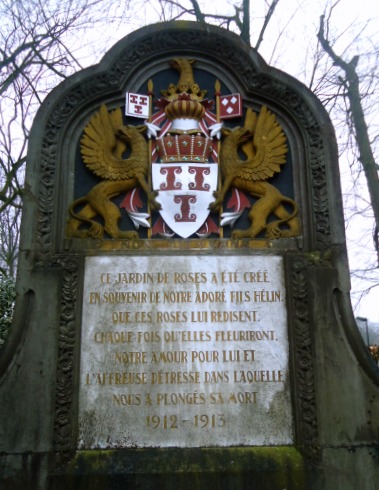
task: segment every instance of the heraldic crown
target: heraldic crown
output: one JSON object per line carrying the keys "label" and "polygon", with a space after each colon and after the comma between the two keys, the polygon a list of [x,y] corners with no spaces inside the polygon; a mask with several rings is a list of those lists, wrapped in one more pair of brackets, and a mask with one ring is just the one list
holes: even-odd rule
{"label": "heraldic crown", "polygon": [[158,101],[158,105],[164,105],[165,116],[173,123],[170,129],[157,145],[157,151],[161,161],[165,163],[176,162],[193,162],[204,163],[208,161],[213,149],[213,142],[200,128],[200,121],[204,118],[206,110],[205,106],[212,104],[212,101],[204,100],[207,90],[201,90],[199,86],[195,81],[193,75],[192,66],[193,60],[177,58],[171,61],[171,65],[180,72],[180,78],[177,84],[170,84],[167,90],[160,91],[165,98]]}

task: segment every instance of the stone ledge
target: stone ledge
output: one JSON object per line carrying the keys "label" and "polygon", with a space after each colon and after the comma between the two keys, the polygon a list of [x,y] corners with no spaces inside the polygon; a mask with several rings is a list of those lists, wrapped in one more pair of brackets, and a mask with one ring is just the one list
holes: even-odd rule
{"label": "stone ledge", "polygon": [[305,464],[301,455],[294,447],[286,447],[191,448],[143,449],[78,451],[65,467],[51,475],[51,488],[68,490],[74,488],[78,490],[85,489],[108,489],[129,488],[125,485],[143,489],[160,488],[180,490],[185,489],[240,489],[251,488],[275,490],[306,490]]}

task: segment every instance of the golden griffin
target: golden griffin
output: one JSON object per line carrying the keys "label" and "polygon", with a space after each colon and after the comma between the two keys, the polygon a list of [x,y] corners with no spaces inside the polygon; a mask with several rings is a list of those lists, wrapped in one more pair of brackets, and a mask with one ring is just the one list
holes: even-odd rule
{"label": "golden griffin", "polygon": [[[217,210],[221,208],[229,188],[234,187],[248,193],[253,197],[258,199],[251,207],[249,214],[251,225],[247,230],[236,230],[232,233],[233,238],[256,238],[263,230],[268,238],[294,237],[300,235],[300,221],[298,217],[298,207],[295,201],[282,195],[273,185],[265,181],[281,170],[281,166],[286,162],[287,151],[286,138],[274,115],[263,106],[258,117],[251,109],[247,110],[244,126],[231,129],[224,127],[222,131],[225,138],[221,146],[220,161],[222,180],[221,190],[215,193],[216,200],[210,205],[210,210]],[[279,219],[268,223],[268,219],[272,213]],[[292,212],[287,211],[283,204],[289,204],[292,208]],[[238,151],[242,151],[247,159],[241,159]],[[282,229],[282,225],[287,225],[286,229]]]}
{"label": "golden griffin", "polygon": [[[121,215],[119,208],[110,200],[120,194],[139,186],[144,190],[152,209],[159,209],[160,205],[155,201],[155,195],[148,187],[147,180],[149,169],[149,154],[148,145],[142,133],[146,130],[146,126],[123,126],[121,108],[108,113],[104,104],[86,126],[81,142],[81,151],[84,163],[97,176],[104,180],[94,186],[86,196],[78,199],[71,204],[69,211],[71,218],[68,223],[67,232],[68,237],[85,237],[102,238],[105,231],[111,238],[123,238],[127,239],[138,238],[138,231],[120,231],[118,224]],[[131,155],[125,160],[122,156],[128,147]],[[103,219],[104,226],[93,219],[99,216]],[[76,207],[84,205],[80,211],[76,212]],[[89,225],[84,229],[80,229],[82,224]]]}

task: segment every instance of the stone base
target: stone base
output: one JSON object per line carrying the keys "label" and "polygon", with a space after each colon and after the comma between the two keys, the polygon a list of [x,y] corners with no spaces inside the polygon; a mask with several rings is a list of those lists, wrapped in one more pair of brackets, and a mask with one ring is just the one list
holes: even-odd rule
{"label": "stone base", "polygon": [[97,450],[89,451],[78,451],[73,458],[64,468],[51,475],[49,489],[60,490],[76,489],[111,490],[130,488],[149,489],[154,490],[161,488],[166,490],[225,489],[233,490],[251,488],[277,490],[306,490],[305,464],[299,452],[291,447],[260,447],[262,448],[194,449],[161,449],[110,451]]}

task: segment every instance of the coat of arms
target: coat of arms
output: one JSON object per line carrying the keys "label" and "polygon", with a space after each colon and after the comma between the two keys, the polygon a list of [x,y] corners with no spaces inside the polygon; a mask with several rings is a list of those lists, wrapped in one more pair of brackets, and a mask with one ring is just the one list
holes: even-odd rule
{"label": "coat of arms", "polygon": [[[194,60],[176,58],[170,63],[179,73],[178,81],[161,90],[161,96],[153,101],[153,83],[149,80],[147,94],[128,93],[126,99],[126,116],[143,119],[143,124],[125,124],[121,108],[109,111],[104,105],[92,116],[85,128],[81,141],[81,156],[86,167],[101,180],[86,195],[75,200],[69,208],[70,217],[67,229],[67,237],[105,237],[126,239],[139,238],[141,228],[149,229],[149,237],[192,237],[219,236],[223,227],[235,225],[244,213],[248,215],[250,226],[244,229],[234,229],[232,238],[254,238],[261,234],[269,238],[291,237],[301,234],[297,203],[267,181],[286,163],[287,147],[285,135],[275,116],[263,105],[258,114],[250,108],[245,109],[243,127],[227,127],[224,121],[243,117],[241,94],[220,95],[220,82],[215,82],[215,100],[206,98],[207,92],[196,83],[192,67]],[[131,225],[125,229],[120,225],[121,213],[127,213]]]}

